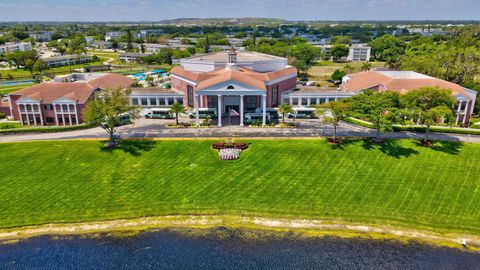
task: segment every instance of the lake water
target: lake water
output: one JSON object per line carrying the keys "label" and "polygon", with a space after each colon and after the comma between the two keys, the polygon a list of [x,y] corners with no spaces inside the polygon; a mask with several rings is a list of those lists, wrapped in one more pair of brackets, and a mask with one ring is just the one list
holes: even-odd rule
{"label": "lake water", "polygon": [[258,238],[244,237],[244,232],[217,229],[200,236],[188,236],[188,234],[169,231],[155,231],[142,233],[127,237],[118,237],[105,235],[94,237],[58,237],[42,236],[11,244],[0,244],[0,269],[480,269],[480,254],[445,248],[440,248],[417,244],[401,244],[397,242],[354,239],[345,239],[330,237],[307,239],[292,235],[287,237],[271,236],[262,236]]}

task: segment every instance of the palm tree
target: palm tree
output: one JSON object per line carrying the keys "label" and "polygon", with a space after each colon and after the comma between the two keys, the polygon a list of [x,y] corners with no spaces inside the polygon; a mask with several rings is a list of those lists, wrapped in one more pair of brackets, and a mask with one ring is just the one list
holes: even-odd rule
{"label": "palm tree", "polygon": [[372,67],[372,64],[369,62],[364,62],[361,67],[361,70],[364,71],[370,71]]}
{"label": "palm tree", "polygon": [[346,64],[343,69],[347,74],[348,74],[352,73],[354,69],[350,64]]}
{"label": "palm tree", "polygon": [[285,115],[293,112],[293,110],[292,106],[288,103],[283,103],[278,107],[279,111],[282,115],[282,124],[285,124]]}
{"label": "palm tree", "polygon": [[175,102],[177,103],[172,104],[171,109],[170,107],[170,112],[175,113],[176,125],[178,126],[179,123],[178,118],[179,113],[184,113],[186,110],[183,104],[181,103]]}
{"label": "palm tree", "polygon": [[340,122],[348,118],[349,113],[350,109],[350,105],[346,103],[337,101],[325,103],[315,106],[317,115],[324,115],[323,123],[332,125],[333,129],[333,142],[337,144],[337,128]]}
{"label": "palm tree", "polygon": [[147,77],[146,75],[145,81],[151,86],[155,85],[154,84],[154,78],[152,76],[148,75]]}

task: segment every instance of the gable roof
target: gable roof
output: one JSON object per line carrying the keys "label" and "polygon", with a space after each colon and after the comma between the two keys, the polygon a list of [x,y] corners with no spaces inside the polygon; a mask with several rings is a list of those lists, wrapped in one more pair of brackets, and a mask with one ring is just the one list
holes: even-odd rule
{"label": "gable roof", "polygon": [[133,81],[131,79],[119,74],[107,74],[89,81],[67,82],[46,82],[38,84],[10,93],[10,95],[21,95],[23,99],[26,97],[40,101],[44,103],[51,103],[56,100],[63,97],[73,100],[81,104],[85,103],[95,90],[99,89],[114,88],[120,87],[121,88],[127,87],[131,85]]}
{"label": "gable roof", "polygon": [[252,86],[258,89],[266,90],[266,86],[264,81],[242,73],[243,72],[238,70],[232,69],[224,69],[223,71],[210,78],[206,79],[202,81],[197,85],[197,89],[200,90],[207,88],[211,86],[219,84],[223,82],[232,81],[240,82],[241,83]]}
{"label": "gable roof", "polygon": [[396,91],[404,93],[424,87],[438,87],[448,89],[452,91],[452,95],[470,98],[471,96],[465,88],[459,85],[450,82],[411,71],[369,71],[365,72],[361,72],[347,75],[344,80],[346,80],[341,86],[342,90],[347,90],[355,92],[360,92],[369,89],[375,89],[379,91]]}
{"label": "gable roof", "polygon": [[174,75],[193,81],[197,84],[197,89],[203,89],[219,83],[231,80],[237,81],[261,89],[266,90],[266,82],[277,79],[285,76],[297,74],[297,68],[289,66],[283,69],[266,73],[262,73],[251,70],[244,67],[238,67],[235,69],[220,68],[207,72],[194,72],[183,69],[182,67],[176,66],[170,72]]}

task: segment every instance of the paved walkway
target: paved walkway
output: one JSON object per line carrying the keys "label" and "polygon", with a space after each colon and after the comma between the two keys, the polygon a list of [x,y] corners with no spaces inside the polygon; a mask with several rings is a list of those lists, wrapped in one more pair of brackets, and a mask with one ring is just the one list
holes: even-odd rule
{"label": "paved walkway", "polygon": [[[332,127],[323,124],[317,120],[308,120],[298,121],[299,126],[296,128],[255,128],[235,126],[226,127],[200,128],[186,128],[176,129],[166,128],[164,124],[172,120],[161,120],[139,119],[135,125],[131,125],[123,126],[118,129],[118,133],[123,138],[203,138],[226,137],[278,138],[312,137],[310,138],[331,136],[334,133]],[[59,140],[78,139],[101,138],[108,138],[108,134],[102,128],[91,128],[93,129],[80,130],[56,133],[48,133],[17,135],[0,135],[0,142],[10,142],[40,140]],[[353,125],[346,123],[341,123],[337,130],[338,136],[349,137],[375,137],[375,131],[374,130]],[[435,140],[470,142],[480,143],[480,136],[443,133],[432,133],[430,137]],[[405,138],[420,139],[424,137],[424,133],[408,132],[392,132],[381,135],[387,138]]]}

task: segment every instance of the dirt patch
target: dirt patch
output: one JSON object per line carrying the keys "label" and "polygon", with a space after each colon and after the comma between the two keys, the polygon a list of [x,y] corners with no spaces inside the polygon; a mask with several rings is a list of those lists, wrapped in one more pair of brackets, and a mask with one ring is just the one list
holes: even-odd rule
{"label": "dirt patch", "polygon": [[368,237],[414,240],[442,246],[447,246],[480,251],[480,237],[471,235],[451,234],[442,234],[430,231],[422,231],[405,228],[396,228],[385,226],[374,226],[359,224],[335,223],[319,220],[297,219],[281,219],[257,217],[246,217],[213,215],[211,216],[167,216],[94,222],[62,224],[49,224],[0,230],[0,241],[7,242],[12,240],[44,235],[67,235],[132,230],[144,230],[158,228],[209,228],[222,226],[236,228],[240,227],[273,230],[284,230],[303,233],[314,236],[326,235]]}

